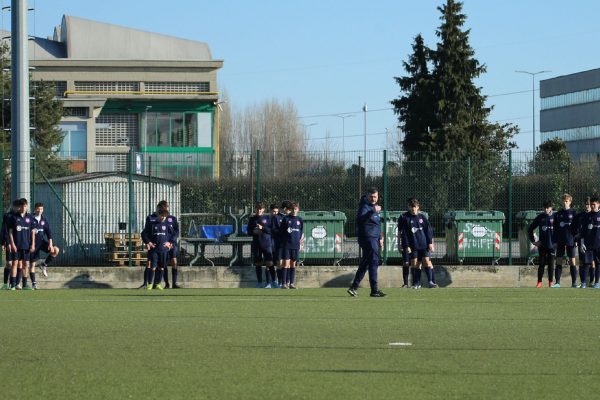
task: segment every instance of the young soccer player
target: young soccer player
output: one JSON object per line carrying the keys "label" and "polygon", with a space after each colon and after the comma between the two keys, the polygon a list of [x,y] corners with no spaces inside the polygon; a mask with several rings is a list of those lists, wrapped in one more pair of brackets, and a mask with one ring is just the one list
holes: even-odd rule
{"label": "young soccer player", "polygon": [[[9,240],[12,251],[16,252],[16,260],[13,264],[11,275],[11,290],[17,289],[17,276],[18,270],[21,270],[23,284],[22,288],[25,290],[32,290],[27,285],[27,275],[29,268],[30,254],[35,251],[35,234],[33,228],[33,218],[31,214],[27,213],[28,201],[23,198],[19,200],[19,209],[17,213],[12,216],[9,227]],[[34,284],[36,283],[35,278],[35,271],[31,277]]]}
{"label": "young soccer player", "polygon": [[[553,283],[554,268],[555,262],[556,246],[554,228],[554,221],[552,201],[547,200],[543,202],[544,212],[537,216],[528,227],[528,235],[529,239],[534,246],[538,247],[539,257],[538,278],[536,287],[541,289],[545,266],[547,265],[549,288]],[[539,226],[539,240],[535,242],[534,232]]]}
{"label": "young soccer player", "polygon": [[436,288],[439,286],[435,283],[433,265],[431,261],[431,254],[434,250],[433,235],[433,229],[427,218],[421,213],[419,213],[420,204],[416,198],[410,198],[407,202],[409,211],[405,212],[398,221],[398,229],[402,244],[405,246],[405,251],[409,254],[413,271],[413,288],[417,289],[421,289],[421,267],[425,266],[428,279],[429,288]]}
{"label": "young soccer player", "polygon": [[277,273],[278,283],[279,288],[285,289],[285,281],[283,276],[284,272],[283,257],[283,251],[284,247],[283,245],[285,232],[281,229],[281,225],[283,220],[290,212],[290,207],[291,202],[287,200],[284,200],[281,205],[279,212],[276,217],[272,219],[272,235],[277,243],[277,254],[276,258],[278,259],[277,269]]}
{"label": "young soccer player", "polygon": [[264,213],[266,207],[260,202],[256,204],[255,213],[249,220],[247,230],[253,236],[252,250],[256,273],[257,281],[257,287],[263,288],[262,277],[262,266],[263,264],[267,267],[266,276],[266,284],[265,288],[272,288],[271,282],[275,282],[275,269],[273,265],[273,246],[271,232],[271,216]]}
{"label": "young soccer player", "polygon": [[178,250],[177,241],[179,237],[180,233],[177,217],[171,214],[169,208],[169,203],[165,200],[161,200],[158,204],[158,209],[163,208],[170,212],[167,217],[167,221],[171,226],[175,235],[175,237],[172,243],[172,247],[168,255],[169,263],[171,264],[172,286],[170,286],[168,278],[168,269],[166,265],[164,271],[165,288],[179,289],[182,287],[177,284],[178,276],[178,261],[177,263]]}
{"label": "young soccer player", "polygon": [[16,259],[16,253],[11,250],[10,242],[8,236],[8,232],[11,220],[13,216],[17,213],[19,208],[19,204],[18,200],[14,200],[12,204],[11,209],[3,215],[2,225],[0,233],[1,237],[0,239],[2,244],[2,250],[6,252],[6,264],[4,268],[3,285],[0,290],[6,290],[10,289],[9,283],[9,279],[12,271],[13,263]]}
{"label": "young soccer player", "polygon": [[[147,249],[147,262],[146,267],[144,270],[144,280],[142,284],[138,289],[147,289],[148,285],[152,285],[153,274],[152,271],[151,258],[150,249]],[[158,215],[161,209],[159,201],[156,207],[155,211],[148,215],[145,220],[145,224],[142,232],[151,232],[151,226],[158,221]],[[144,238],[142,235],[142,240],[145,246],[147,247],[148,242],[144,240]],[[152,277],[152,279],[148,281],[148,277]]]}
{"label": "young soccer player", "polygon": [[593,262],[596,266],[595,271],[595,281],[594,288],[600,288],[600,230],[600,198],[595,196],[591,198],[591,212],[586,215],[583,219],[580,245],[581,249],[584,253],[584,264],[579,268],[584,270],[581,275],[582,282],[581,287],[586,289],[587,275],[588,271]]}
{"label": "young soccer player", "polygon": [[[587,196],[584,201],[584,211],[580,212],[575,216],[575,220],[573,233],[576,240],[576,244],[578,248],[578,252],[580,268],[579,273],[581,280],[582,274],[582,264],[584,263],[585,253],[581,247],[581,234],[583,227],[584,220],[585,216],[591,212],[591,197]],[[590,278],[590,286],[593,286],[594,282],[594,271],[595,267],[594,263],[592,263],[589,270]],[[578,287],[585,282],[581,281]]]}
{"label": "young soccer player", "polygon": [[572,196],[568,194],[562,195],[563,208],[554,214],[554,229],[557,249],[556,254],[555,283],[550,287],[555,288],[560,288],[560,282],[562,271],[562,262],[565,255],[567,256],[570,269],[570,273],[572,281],[572,287],[577,287],[577,273],[575,255],[575,243],[572,226],[574,223],[575,211],[571,208]]}
{"label": "young soccer player", "polygon": [[273,247],[272,251],[273,255],[273,262],[274,268],[277,267],[277,271],[276,274],[277,278],[272,284],[272,288],[278,288],[281,282],[281,274],[279,269],[280,263],[280,247],[281,247],[279,239],[279,227],[283,218],[283,214],[279,212],[279,207],[275,204],[270,204],[270,211],[271,235]]}
{"label": "young soccer player", "polygon": [[[32,256],[31,263],[32,267],[32,271],[34,271],[35,265],[39,265],[44,277],[48,277],[47,267],[53,262],[54,258],[58,256],[60,249],[53,244],[52,234],[49,222],[43,214],[44,208],[43,203],[36,203],[34,207],[33,223],[35,234],[35,251]],[[44,261],[40,261],[40,252],[42,251],[48,254]]]}
{"label": "young soccer player", "polygon": [[283,219],[281,225],[281,229],[284,233],[283,238],[283,252],[282,256],[284,269],[283,270],[283,278],[284,284],[281,288],[292,289],[296,289],[296,283],[295,279],[297,263],[299,259],[299,253],[303,231],[303,220],[298,216],[299,208],[299,204],[293,201],[290,205],[290,214]]}
{"label": "young soccer player", "polygon": [[[151,271],[147,272],[148,276],[144,278],[147,283],[147,290],[155,289],[162,290],[163,288],[160,284],[162,280],[162,275],[165,267],[168,261],[168,254],[176,237],[172,224],[167,221],[169,213],[166,209],[160,209],[158,213],[158,220],[153,224],[148,224],[142,233],[142,239],[146,245],[151,263]],[[153,280],[151,274],[155,275]]]}

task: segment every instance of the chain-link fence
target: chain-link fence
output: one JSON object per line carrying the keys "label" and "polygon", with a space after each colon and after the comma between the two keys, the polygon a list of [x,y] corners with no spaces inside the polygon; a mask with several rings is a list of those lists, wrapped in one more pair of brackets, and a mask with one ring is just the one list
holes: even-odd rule
{"label": "chain-link fence", "polygon": [[[600,191],[600,177],[597,173],[600,161],[596,154],[580,155],[571,159],[521,152],[508,152],[481,159],[445,161],[428,154],[405,154],[391,151],[341,152],[257,152],[222,155],[218,163],[209,155],[157,153],[145,158],[134,152],[120,154],[123,162],[106,166],[106,160],[96,157],[94,163],[80,160],[85,157],[31,159],[31,212],[35,203],[42,202],[51,225],[55,242],[63,251],[56,263],[63,265],[143,265],[146,258],[139,237],[146,216],[152,212],[159,201],[165,199],[171,204],[171,214],[179,217],[181,233],[179,261],[181,265],[223,264],[250,264],[250,239],[244,230],[254,202],[259,200],[267,204],[281,204],[282,200],[296,200],[303,211],[339,211],[332,220],[328,215],[311,214],[305,231],[304,264],[356,263],[359,253],[355,235],[355,217],[358,200],[369,186],[379,188],[386,228],[386,246],[381,255],[387,264],[399,263],[395,237],[395,224],[400,213],[405,211],[407,198],[416,196],[434,228],[436,246],[433,256],[437,263],[516,264],[531,261],[530,247],[523,234],[529,221],[521,211],[540,210],[544,199],[553,200],[558,210],[562,193],[570,193],[574,198],[574,208],[579,209],[584,198]],[[4,183],[2,197],[4,209],[8,209],[10,201],[10,158],[5,155],[2,171]]]}

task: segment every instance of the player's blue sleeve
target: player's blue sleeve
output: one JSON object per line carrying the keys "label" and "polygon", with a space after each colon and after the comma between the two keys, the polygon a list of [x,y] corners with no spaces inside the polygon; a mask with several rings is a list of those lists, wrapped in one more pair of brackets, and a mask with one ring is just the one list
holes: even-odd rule
{"label": "player's blue sleeve", "polygon": [[357,217],[357,222],[363,224],[373,216],[374,212],[373,207],[369,204],[365,202],[365,203],[361,204],[361,208],[359,210]]}
{"label": "player's blue sleeve", "polygon": [[399,232],[402,244],[404,248],[410,247],[409,246],[409,242],[406,230],[407,226],[407,219],[402,216],[401,216],[398,223],[399,223]]}
{"label": "player's blue sleeve", "polygon": [[428,219],[423,216],[424,223],[425,227],[424,232],[426,237],[427,245],[431,245],[433,242],[433,229],[431,224],[428,220]]}
{"label": "player's blue sleeve", "polygon": [[45,233],[48,239],[48,240],[52,240],[52,234],[51,230],[50,225],[46,219],[46,226],[44,230]]}
{"label": "player's blue sleeve", "polygon": [[248,222],[247,228],[247,232],[249,235],[256,236],[254,233],[254,231],[256,228],[257,227],[256,220],[255,216],[251,216]]}
{"label": "player's blue sleeve", "polygon": [[141,237],[144,244],[147,244],[151,242],[152,231],[151,233],[152,224],[147,220],[145,224],[144,228],[141,234]]}

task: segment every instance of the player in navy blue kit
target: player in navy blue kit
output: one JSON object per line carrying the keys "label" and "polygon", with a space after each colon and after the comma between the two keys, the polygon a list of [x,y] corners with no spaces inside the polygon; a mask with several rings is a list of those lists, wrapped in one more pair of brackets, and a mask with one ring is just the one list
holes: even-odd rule
{"label": "player in navy blue kit", "polygon": [[577,287],[577,272],[575,256],[575,241],[573,233],[573,228],[575,216],[575,211],[571,208],[572,196],[568,194],[562,195],[563,208],[554,214],[554,229],[556,241],[556,256],[555,283],[551,286],[554,288],[560,288],[560,282],[562,271],[562,262],[565,255],[567,256],[570,269],[570,273],[572,281],[572,287]]}
{"label": "player in navy blue kit", "polygon": [[169,209],[169,203],[165,200],[161,200],[158,204],[158,209],[166,209],[169,213],[167,217],[167,222],[170,224],[175,236],[175,237],[172,243],[172,247],[168,254],[168,260],[172,268],[171,272],[172,278],[172,287],[169,283],[168,276],[168,269],[166,265],[164,271],[165,288],[181,289],[181,287],[177,284],[178,276],[178,261],[177,263],[178,250],[177,241],[179,237],[180,233],[178,221],[176,217],[170,213]]}
{"label": "player in navy blue kit", "polygon": [[583,265],[580,266],[581,274],[581,288],[587,288],[587,275],[591,265],[595,262],[595,281],[594,288],[600,288],[600,267],[599,269],[600,261],[600,200],[597,196],[591,199],[591,211],[583,217],[581,227],[581,236],[580,245],[581,249],[584,253],[584,258]]}
{"label": "player in navy blue kit", "polygon": [[[54,245],[50,225],[45,216],[43,216],[44,207],[43,203],[36,203],[34,207],[34,212],[33,219],[35,234],[35,252],[33,253],[31,261],[32,271],[35,272],[35,264],[39,265],[43,275],[46,277],[48,276],[47,267],[53,262],[54,258],[58,256],[60,249]],[[45,260],[37,262],[39,259],[42,251],[48,254]]]}
{"label": "player in navy blue kit", "polygon": [[272,284],[275,280],[275,269],[273,265],[273,245],[271,227],[272,227],[271,216],[264,213],[265,209],[264,204],[260,202],[256,204],[254,215],[250,217],[247,228],[248,233],[252,235],[253,240],[252,245],[253,262],[254,262],[257,280],[257,287],[263,288],[262,277],[262,267],[263,263],[267,267],[266,276],[266,284],[265,288],[272,288]]}
{"label": "player in navy blue kit", "polygon": [[[580,278],[580,284],[577,286],[580,287],[585,282],[582,280],[582,266],[584,262],[585,257],[585,253],[581,247],[581,234],[583,227],[584,220],[587,214],[591,213],[591,197],[587,196],[584,201],[584,210],[576,215],[575,220],[573,232],[578,249],[578,253],[580,266],[579,274]],[[594,264],[592,263],[589,268],[590,280],[590,287],[594,284],[593,274],[594,276]]]}
{"label": "player in navy blue kit", "polygon": [[283,280],[284,284],[281,288],[288,289],[296,289],[296,282],[295,280],[297,263],[299,259],[299,254],[303,232],[303,220],[298,216],[299,208],[299,204],[295,202],[290,202],[290,213],[282,220],[280,228],[282,232],[282,247],[283,245],[282,256],[284,269],[283,270]]}
{"label": "player in navy blue kit", "polygon": [[273,247],[273,262],[274,268],[277,268],[276,273],[277,280],[272,283],[272,288],[278,288],[282,280],[281,276],[282,276],[280,260],[280,249],[281,247],[279,238],[280,236],[279,228],[284,215],[279,212],[279,207],[275,204],[271,204],[270,207],[271,235]]}
{"label": "player in navy blue kit", "polygon": [[3,284],[0,290],[6,290],[10,289],[9,283],[9,279],[11,275],[14,260],[16,262],[16,253],[11,250],[10,242],[8,236],[9,226],[13,216],[17,213],[19,208],[19,204],[18,200],[14,200],[11,209],[3,215],[2,226],[0,232],[1,238],[0,238],[2,245],[2,250],[6,252],[6,264],[4,268]]}
{"label": "player in navy blue kit", "polygon": [[402,215],[398,222],[398,234],[404,247],[410,258],[413,271],[413,288],[417,289],[421,288],[421,267],[425,266],[428,279],[429,288],[436,288],[439,286],[435,283],[433,265],[431,261],[431,254],[434,250],[433,237],[433,229],[427,218],[419,211],[420,204],[416,198],[410,198],[407,202],[409,210]]}
{"label": "player in navy blue kit", "polygon": [[[23,290],[32,289],[27,286],[27,275],[29,267],[30,256],[35,250],[35,235],[33,227],[33,216],[27,212],[28,201],[23,198],[19,200],[19,209],[17,213],[13,215],[9,224],[9,240],[11,249],[16,252],[17,261],[13,262],[13,267],[11,273],[11,290],[17,289],[17,275],[19,269],[21,271],[23,283]],[[35,272],[32,276],[32,281],[35,282]]]}
{"label": "player in navy blue kit", "polygon": [[346,293],[354,297],[358,295],[358,290],[360,283],[368,270],[371,291],[370,297],[385,297],[384,293],[378,289],[378,283],[377,276],[379,261],[379,249],[383,247],[383,239],[381,231],[381,219],[380,215],[381,207],[377,203],[379,198],[377,188],[369,188],[366,195],[362,197],[359,203],[356,220],[358,243],[362,252],[362,257],[353,281]]}
{"label": "player in navy blue kit", "polygon": [[[539,249],[539,257],[538,278],[536,287],[541,289],[545,266],[547,265],[549,286],[552,286],[553,282],[556,248],[554,225],[553,206],[550,200],[543,201],[544,212],[537,216],[528,227],[528,236],[531,243]],[[539,227],[539,240],[535,241],[534,232]]]}
{"label": "player in navy blue kit", "polygon": [[[148,276],[144,279],[148,283],[147,290],[154,289],[162,290],[163,288],[160,284],[162,280],[162,275],[167,264],[168,260],[168,254],[172,247],[176,236],[172,224],[167,221],[169,213],[165,208],[159,210],[158,215],[158,220],[154,223],[147,224],[142,233],[142,239],[148,249],[148,253],[151,264],[151,270],[147,272]],[[152,279],[152,274],[154,274],[154,279]]]}

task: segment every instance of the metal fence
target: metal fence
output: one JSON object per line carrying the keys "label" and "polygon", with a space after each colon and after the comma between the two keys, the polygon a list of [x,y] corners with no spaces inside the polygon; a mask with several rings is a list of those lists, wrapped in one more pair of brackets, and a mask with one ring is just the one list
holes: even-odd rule
{"label": "metal fence", "polygon": [[[600,191],[599,158],[597,154],[580,154],[570,159],[522,152],[508,152],[492,155],[485,159],[440,160],[429,154],[405,154],[393,151],[344,152],[256,152],[249,153],[222,153],[218,165],[207,166],[205,160],[169,154],[169,163],[176,165],[181,174],[160,176],[160,168],[136,165],[135,152],[124,153],[125,163],[111,171],[86,165],[86,169],[97,172],[83,173],[81,164],[71,159],[31,159],[31,204],[41,201],[55,233],[55,243],[65,250],[56,262],[60,265],[141,265],[146,261],[138,237],[146,215],[153,211],[157,202],[166,198],[181,224],[180,264],[250,264],[249,238],[242,231],[255,201],[278,204],[287,199],[298,201],[302,211],[340,211],[346,215],[340,239],[311,238],[330,242],[331,257],[320,247],[322,258],[305,256],[305,264],[356,263],[359,254],[355,236],[355,216],[358,200],[369,186],[379,187],[384,217],[387,221],[385,248],[381,255],[386,264],[398,264],[399,258],[395,238],[395,223],[399,214],[405,210],[407,197],[417,197],[434,228],[436,246],[433,256],[436,263],[515,264],[530,262],[534,255],[523,235],[527,222],[519,213],[526,210],[541,210],[543,199],[553,200],[558,210],[562,193],[570,193],[574,199],[574,208],[579,209],[584,198]],[[4,156],[2,204],[6,210],[10,202],[10,160]],[[315,226],[319,236],[327,235],[321,228],[328,223],[313,218],[305,232],[307,239]],[[222,234],[207,238],[205,226]],[[239,226],[238,231],[231,236],[232,226]],[[162,159],[158,153],[153,160]]]}

